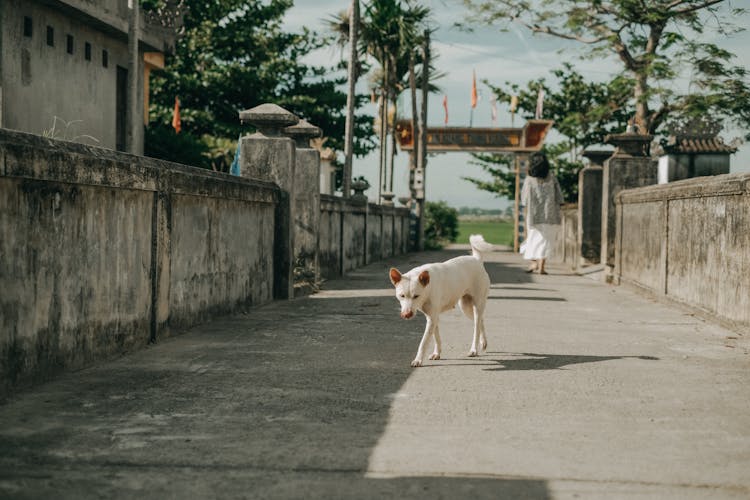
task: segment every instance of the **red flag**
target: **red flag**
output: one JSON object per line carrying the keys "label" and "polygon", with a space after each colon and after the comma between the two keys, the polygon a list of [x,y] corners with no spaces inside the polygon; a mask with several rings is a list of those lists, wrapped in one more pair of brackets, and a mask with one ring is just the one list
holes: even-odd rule
{"label": "red flag", "polygon": [[443,105],[445,112],[445,118],[444,122],[447,127],[448,121],[448,104],[447,95],[444,95],[443,104]]}
{"label": "red flag", "polygon": [[476,107],[478,101],[478,97],[476,85],[476,75],[474,70],[473,72],[473,76],[471,94],[471,107],[474,108]]}
{"label": "red flag", "polygon": [[176,132],[176,133],[180,133],[181,129],[180,108],[180,103],[178,98],[176,96],[173,114],[172,125]]}

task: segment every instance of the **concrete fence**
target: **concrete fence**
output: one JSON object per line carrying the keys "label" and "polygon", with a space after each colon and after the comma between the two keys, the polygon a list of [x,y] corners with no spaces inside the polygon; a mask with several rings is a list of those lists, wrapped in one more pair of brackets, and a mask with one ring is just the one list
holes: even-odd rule
{"label": "concrete fence", "polygon": [[62,368],[79,368],[92,361],[141,346],[175,329],[190,326],[217,314],[229,313],[271,300],[274,264],[274,216],[280,192],[277,186],[141,157],[0,129],[0,397],[15,385],[45,379]]}
{"label": "concrete fence", "polygon": [[319,244],[321,275],[326,278],[335,277],[369,263],[407,252],[409,243],[409,211],[405,208],[398,208],[373,204],[358,203],[326,195],[321,195],[321,218]]}
{"label": "concrete fence", "polygon": [[637,285],[654,293],[701,310],[739,329],[750,331],[750,174],[733,174],[699,178],[623,191],[617,197],[617,220],[615,270],[616,279]]}
{"label": "concrete fence", "polygon": [[[291,298],[293,285],[291,279],[296,254],[316,253],[310,260],[319,276],[335,276],[372,261],[407,251],[408,210],[374,206],[357,206],[328,196],[321,207],[317,194],[305,194],[302,188],[318,190],[317,172],[296,171],[303,180],[291,194],[275,182],[228,175],[147,158],[0,129],[0,400],[19,387],[49,378],[63,369],[77,369],[97,360],[133,349],[221,314],[229,314],[279,298]],[[292,212],[295,206],[311,215]],[[320,245],[313,253],[310,241]],[[290,162],[297,162],[292,149]]]}
{"label": "concrete fence", "polygon": [[562,263],[574,270],[579,264],[579,258],[581,253],[578,240],[578,229],[579,223],[578,204],[570,203],[563,206],[561,213],[561,225],[558,231],[556,240],[553,248],[552,261]]}

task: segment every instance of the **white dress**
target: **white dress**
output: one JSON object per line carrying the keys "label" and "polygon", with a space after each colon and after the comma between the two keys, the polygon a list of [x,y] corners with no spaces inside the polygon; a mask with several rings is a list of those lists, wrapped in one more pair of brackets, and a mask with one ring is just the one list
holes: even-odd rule
{"label": "white dress", "polygon": [[560,227],[561,219],[560,205],[563,201],[562,193],[557,179],[551,173],[544,179],[528,176],[524,181],[521,196],[521,203],[527,207],[527,220],[528,234],[520,248],[524,259],[529,260],[547,259],[551,256],[557,233]]}

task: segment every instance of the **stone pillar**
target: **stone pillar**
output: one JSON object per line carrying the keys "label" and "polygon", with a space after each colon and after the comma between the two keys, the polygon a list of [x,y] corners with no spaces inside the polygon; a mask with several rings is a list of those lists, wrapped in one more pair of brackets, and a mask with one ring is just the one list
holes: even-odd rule
{"label": "stone pillar", "polygon": [[296,281],[298,286],[296,290],[301,293],[312,293],[315,289],[319,274],[318,249],[318,239],[320,231],[320,220],[321,216],[319,183],[321,163],[321,156],[319,151],[310,146],[311,139],[322,136],[321,129],[302,119],[298,124],[286,128],[283,133],[296,141],[296,162],[294,176],[295,193],[293,218],[294,222],[294,256]]}
{"label": "stone pillar", "polygon": [[601,231],[603,163],[614,153],[610,150],[587,150],[582,154],[591,163],[579,172],[578,193],[578,220],[577,243],[580,258],[576,265],[581,266],[599,264],[601,251]]}
{"label": "stone pillar", "polygon": [[274,252],[274,299],[291,299],[294,295],[293,265],[294,261],[294,226],[292,217],[294,213],[296,148],[294,140],[281,134],[284,128],[298,123],[299,119],[288,111],[274,104],[265,104],[239,112],[240,122],[253,124],[258,132],[241,138],[241,171],[243,177],[272,182],[280,187],[280,198],[275,210],[274,231],[275,235]]}
{"label": "stone pillar", "polygon": [[657,162],[649,156],[649,147],[653,136],[627,132],[623,134],[613,134],[605,137],[605,142],[617,146],[614,153],[603,165],[602,199],[601,262],[606,265],[605,279],[611,283],[615,257],[616,215],[615,206],[615,198],[619,192],[625,189],[640,187],[657,183]]}

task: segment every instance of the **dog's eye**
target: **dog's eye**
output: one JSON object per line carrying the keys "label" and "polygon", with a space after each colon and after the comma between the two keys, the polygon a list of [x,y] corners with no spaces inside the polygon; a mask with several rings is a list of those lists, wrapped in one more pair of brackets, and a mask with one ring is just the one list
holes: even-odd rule
{"label": "dog's eye", "polygon": [[400,294],[401,299],[402,298],[405,298],[405,294]]}
{"label": "dog's eye", "polygon": [[414,295],[413,299],[414,298],[415,299],[419,298],[419,295]]}

